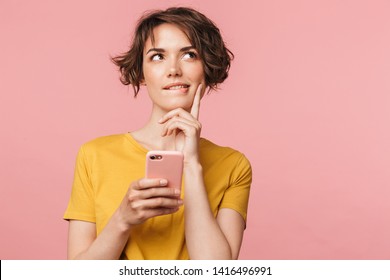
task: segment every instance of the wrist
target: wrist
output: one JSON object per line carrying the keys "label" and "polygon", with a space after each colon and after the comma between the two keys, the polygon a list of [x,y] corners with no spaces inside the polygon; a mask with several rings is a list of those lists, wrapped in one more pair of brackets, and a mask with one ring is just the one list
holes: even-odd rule
{"label": "wrist", "polygon": [[197,156],[187,160],[185,158],[184,163],[184,169],[197,170],[202,169],[202,167],[200,163],[199,159]]}
{"label": "wrist", "polygon": [[119,208],[113,215],[111,221],[113,222],[120,233],[126,234],[130,231],[131,227],[131,225],[120,212],[121,212]]}
{"label": "wrist", "polygon": [[185,178],[191,178],[191,181],[195,182],[196,180],[197,182],[196,178],[203,178],[203,170],[202,166],[199,161],[192,161],[190,162],[185,162],[184,165],[184,172]]}

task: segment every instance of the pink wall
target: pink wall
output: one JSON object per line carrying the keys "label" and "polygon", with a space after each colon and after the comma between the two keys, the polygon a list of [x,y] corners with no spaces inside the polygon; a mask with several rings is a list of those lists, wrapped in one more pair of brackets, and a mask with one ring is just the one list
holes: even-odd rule
{"label": "pink wall", "polygon": [[70,194],[76,152],[82,143],[98,136],[129,131],[138,128],[146,120],[150,105],[144,92],[134,101],[131,90],[120,85],[115,68],[107,58],[126,49],[135,21],[144,10],[182,4],[198,8],[214,20],[220,27],[228,44],[236,56],[229,79],[220,92],[205,97],[202,104],[201,119],[204,126],[203,135],[220,144],[234,147],[244,152],[253,163],[254,179],[250,202],[249,220],[241,255],[242,259],[390,259],[390,253],[390,23],[390,2],[386,0],[356,1],[312,1],[308,0],[248,1],[200,1],[159,1],[20,1],[2,0],[0,4],[0,98],[1,124],[0,259],[62,259],[66,257],[67,223],[61,220]]}

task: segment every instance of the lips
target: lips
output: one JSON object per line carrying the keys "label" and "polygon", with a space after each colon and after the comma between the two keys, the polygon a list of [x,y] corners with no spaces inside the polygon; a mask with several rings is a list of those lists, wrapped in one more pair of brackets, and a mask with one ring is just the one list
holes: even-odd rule
{"label": "lips", "polygon": [[189,88],[189,85],[184,83],[171,83],[173,84],[169,84],[163,87],[164,90],[177,90]]}

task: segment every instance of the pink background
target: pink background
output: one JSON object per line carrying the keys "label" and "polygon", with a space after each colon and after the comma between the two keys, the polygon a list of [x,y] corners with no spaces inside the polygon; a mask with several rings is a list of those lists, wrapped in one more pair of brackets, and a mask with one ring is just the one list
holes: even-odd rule
{"label": "pink background", "polygon": [[27,1],[1,0],[0,5],[0,108],[1,114],[0,259],[66,259],[67,223],[61,219],[70,194],[76,152],[81,144],[98,136],[126,132],[140,127],[147,118],[151,106],[144,91],[134,100],[132,90],[119,84],[117,71],[108,57],[126,50],[136,21],[144,10],[182,4],[197,8],[215,21],[222,31],[226,42],[236,56],[229,78],[220,91],[203,98],[201,116],[204,136],[219,144],[233,147],[245,153],[252,163],[254,174],[247,228],[241,254],[241,259],[390,259],[390,253],[390,16],[390,2],[386,0],[355,1],[326,0],[232,1]]}

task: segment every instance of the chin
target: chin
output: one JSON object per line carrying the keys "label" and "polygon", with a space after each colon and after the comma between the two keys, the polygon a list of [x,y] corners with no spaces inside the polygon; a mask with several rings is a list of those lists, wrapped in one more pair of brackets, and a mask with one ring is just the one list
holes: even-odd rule
{"label": "chin", "polygon": [[185,110],[189,110],[190,109],[192,104],[191,104],[188,102],[171,102],[168,104],[163,104],[165,105],[161,107],[166,111],[170,111],[179,108],[181,108]]}

